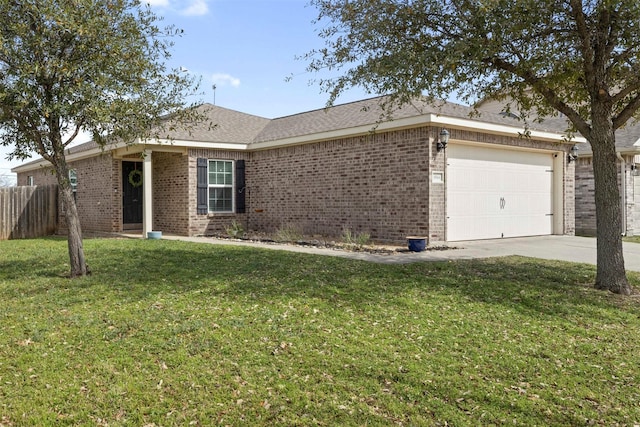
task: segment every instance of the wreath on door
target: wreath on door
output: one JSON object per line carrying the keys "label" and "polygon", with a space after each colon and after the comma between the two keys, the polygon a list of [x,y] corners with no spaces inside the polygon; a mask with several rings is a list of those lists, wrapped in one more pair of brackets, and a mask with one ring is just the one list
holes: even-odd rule
{"label": "wreath on door", "polygon": [[137,188],[141,186],[143,182],[142,172],[140,170],[134,169],[129,173],[128,177],[128,181],[133,188]]}

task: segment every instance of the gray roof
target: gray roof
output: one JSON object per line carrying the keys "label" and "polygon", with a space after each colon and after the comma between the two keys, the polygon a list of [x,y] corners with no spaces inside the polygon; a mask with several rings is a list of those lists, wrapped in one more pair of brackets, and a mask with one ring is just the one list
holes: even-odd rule
{"label": "gray roof", "polygon": [[187,129],[184,126],[170,132],[169,135],[172,139],[178,140],[211,142],[240,143],[246,144],[252,142],[259,133],[270,123],[270,119],[248,114],[209,104],[203,104],[197,108],[206,118],[206,122],[200,122]]}
{"label": "gray roof", "polygon": [[[248,144],[255,142],[263,142],[308,135],[335,130],[340,130],[369,125],[372,129],[380,122],[420,116],[431,113],[451,117],[471,119],[483,122],[513,126],[519,126],[523,124],[514,119],[497,114],[486,112],[477,112],[471,107],[449,102],[434,103],[422,98],[394,109],[389,115],[383,106],[388,97],[377,97],[273,119],[256,116],[209,104],[203,104],[197,108],[206,116],[206,121],[195,125],[190,128],[183,126],[168,132],[168,137],[175,140]],[[70,154],[98,147],[93,141],[69,149]],[[531,127],[538,130],[563,131],[548,126],[538,125]]]}
{"label": "gray roof", "polygon": [[[372,130],[380,122],[421,116],[427,114],[435,114],[449,117],[474,120],[479,122],[519,127],[524,127],[524,122],[503,115],[475,109],[471,107],[449,102],[432,102],[424,98],[418,99],[394,109],[387,115],[383,104],[389,101],[389,97],[382,96],[310,111],[288,116],[272,119],[252,115],[205,103],[197,108],[207,117],[205,122],[195,124],[188,130],[183,126],[168,132],[167,136],[175,140],[217,143],[247,144],[272,141],[294,137],[301,137],[329,131],[342,130],[370,125]],[[530,125],[530,129],[535,130],[563,133],[567,130],[566,122],[560,119],[552,119]],[[636,140],[635,135],[640,135],[640,124],[621,131],[618,143],[632,145]],[[91,141],[68,149],[67,153],[72,154],[97,148],[97,144]]]}
{"label": "gray roof", "polygon": [[[640,148],[633,145],[640,140],[640,119],[631,119],[625,126],[616,131],[616,145],[617,151],[630,153],[635,152],[640,153]],[[564,133],[571,127],[568,119],[563,115],[558,115],[553,117],[543,117],[542,122],[535,125],[536,129],[542,127],[554,132]],[[581,153],[590,153],[591,149],[589,143],[579,143],[579,148]],[[496,100],[489,98],[480,101],[476,104],[477,108],[482,112],[485,102],[491,101],[496,102]],[[495,105],[491,107],[495,112]]]}
{"label": "gray roof", "polygon": [[[269,123],[270,119],[235,111],[210,104],[204,104],[196,108],[205,116],[206,120],[188,128],[184,126],[180,126],[166,133],[169,138],[176,140],[209,142],[213,143],[217,142],[246,144],[252,142],[257,134]],[[67,149],[67,154],[72,154],[90,150],[99,147],[93,140]],[[105,150],[110,149],[107,144]]]}
{"label": "gray roof", "polygon": [[[389,98],[385,97],[378,97],[311,111],[274,119],[256,136],[254,142],[264,142],[299,136],[309,135],[322,132],[345,129],[369,125],[373,127],[379,122],[392,119],[396,120],[424,115],[429,113],[458,118],[470,119],[482,122],[512,126],[523,126],[523,123],[511,118],[488,112],[479,112],[470,107],[448,102],[433,103],[423,99],[419,99],[393,110],[391,114],[387,115],[382,105]],[[549,131],[562,133],[564,129],[559,130],[555,127],[540,125],[534,125],[532,129]]]}

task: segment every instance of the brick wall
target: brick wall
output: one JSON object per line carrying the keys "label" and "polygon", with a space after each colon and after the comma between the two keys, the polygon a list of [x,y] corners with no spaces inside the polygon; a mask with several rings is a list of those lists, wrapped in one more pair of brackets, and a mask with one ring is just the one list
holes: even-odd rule
{"label": "brick wall", "polygon": [[[241,222],[247,229],[273,232],[282,227],[295,226],[306,234],[339,237],[345,228],[357,233],[368,232],[375,240],[403,241],[407,235],[427,236],[430,243],[445,240],[446,218],[446,183],[431,183],[433,172],[444,172],[446,168],[446,152],[438,153],[435,147],[440,128],[421,127],[413,129],[385,132],[350,138],[244,153],[213,150],[189,150],[189,235],[220,233],[235,219]],[[198,157],[213,159],[246,159],[247,215],[221,214],[196,215],[196,161]],[[557,151],[563,148],[553,143],[473,132],[452,130],[452,139]],[[566,194],[571,198],[564,200],[564,233],[571,234],[574,229],[573,177],[569,174],[572,167],[567,165],[564,182]]]}
{"label": "brick wall", "polygon": [[632,212],[630,216],[631,219],[632,229],[629,229],[630,235],[640,235],[640,169],[637,169],[635,163],[634,165],[633,171],[630,173],[632,182],[631,185],[633,189],[632,205],[631,210]]}
{"label": "brick wall", "polygon": [[576,173],[576,162],[574,161],[570,163],[567,162],[567,156],[565,153],[563,164],[565,165],[564,169],[563,190],[564,212],[564,227],[563,234],[568,235],[576,235],[576,183],[575,179]]}
{"label": "brick wall", "polygon": [[103,232],[109,232],[118,231],[120,226],[120,217],[119,213],[121,209],[120,194],[120,162],[112,159],[111,155],[103,155],[71,163],[70,168],[76,169],[78,180],[77,196],[76,201],[83,230],[89,230]]}
{"label": "brick wall", "polygon": [[428,195],[429,163],[425,160],[429,154],[429,129],[425,127],[392,132],[378,133],[352,138],[254,152],[247,168],[248,204],[251,228],[268,231],[292,225],[309,235],[340,236],[345,228],[357,233],[368,232],[373,239],[401,241],[408,235],[428,235],[429,203]]}
{"label": "brick wall", "polygon": [[633,156],[624,156],[625,164],[624,181],[625,179],[625,196],[626,194],[624,212],[626,222],[624,226],[625,230],[624,231],[625,235],[634,236],[638,231],[638,225],[635,220],[635,193],[634,184],[635,178],[634,174],[635,170],[632,169],[633,161]]}
{"label": "brick wall", "polygon": [[596,231],[596,224],[595,201],[594,195],[595,193],[595,186],[593,176],[592,158],[580,158],[576,161],[575,174],[575,208],[576,234],[581,235],[595,235]]}
{"label": "brick wall", "polygon": [[[86,231],[99,232],[108,232],[121,231],[121,210],[119,174],[120,168],[120,162],[115,160],[107,153],[99,156],[69,163],[69,168],[77,170],[77,192],[76,201],[82,229]],[[28,175],[33,176],[34,185],[42,185],[57,184],[57,180],[50,167],[18,174],[18,185],[26,185]],[[66,233],[66,226],[64,212],[60,206],[60,233]]]}
{"label": "brick wall", "polygon": [[[444,242],[446,238],[446,225],[447,221],[446,214],[446,150],[438,152],[436,146],[439,136],[440,129],[434,128],[429,128],[429,151],[428,155],[429,161],[429,172],[426,178],[429,182],[427,189],[429,199],[428,234],[428,243]],[[442,173],[443,183],[433,182],[433,173]]]}
{"label": "brick wall", "polygon": [[[576,165],[575,182],[575,211],[576,233],[580,235],[594,236],[596,232],[595,187],[593,176],[593,170],[592,157],[586,158],[579,158]],[[633,156],[629,157],[625,156],[625,169],[623,178],[625,183],[626,202],[623,208],[626,221],[622,232],[628,235],[638,234],[640,227],[636,220],[637,215],[636,210],[634,183],[636,178],[631,168],[633,161]],[[619,161],[617,162],[618,178],[618,186],[620,186],[621,174],[621,165]]]}
{"label": "brick wall", "polygon": [[[251,153],[234,151],[230,151],[203,149],[190,149],[188,155],[188,168],[189,172],[188,181],[188,235],[210,235],[224,232],[225,228],[230,225],[235,220],[242,224],[245,229],[251,229],[251,225],[246,214],[211,214],[201,215],[197,214],[197,159],[201,158],[221,160],[238,160],[242,159],[246,160],[246,165],[247,171],[251,168],[250,163]],[[247,198],[247,211],[250,206],[248,196]]]}
{"label": "brick wall", "polygon": [[182,235],[189,235],[189,198],[190,194],[189,183],[189,158],[179,153],[152,152],[153,196],[153,230],[161,230],[166,233]]}
{"label": "brick wall", "polygon": [[[286,226],[296,226],[307,234],[339,237],[345,228],[357,233],[368,232],[375,240],[403,241],[407,235],[427,236],[430,243],[446,240],[446,183],[432,183],[433,172],[446,172],[446,152],[437,152],[436,143],[440,128],[424,127],[376,133],[355,137],[251,152],[229,151],[210,149],[189,149],[188,155],[156,151],[152,155],[154,196],[153,201],[153,228],[167,233],[183,235],[208,235],[221,232],[236,219],[247,229],[271,232]],[[121,161],[105,155],[71,164],[78,170],[78,201],[83,229],[95,231],[121,231],[122,203]],[[197,158],[246,161],[246,214],[197,214]],[[536,141],[524,138],[491,135],[454,129],[450,131],[452,140],[478,142],[558,151],[564,148],[556,143]],[[564,234],[573,233],[573,164],[565,166]],[[34,175],[36,185],[55,182],[55,177],[40,170],[18,175],[20,185],[26,184],[26,175]],[[576,207],[580,196],[576,186]]]}

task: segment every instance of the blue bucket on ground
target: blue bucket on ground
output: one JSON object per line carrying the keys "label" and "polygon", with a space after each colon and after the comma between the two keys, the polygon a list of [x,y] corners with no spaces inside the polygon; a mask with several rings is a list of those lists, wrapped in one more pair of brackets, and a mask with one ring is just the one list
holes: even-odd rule
{"label": "blue bucket on ground", "polygon": [[409,250],[413,252],[421,252],[425,250],[426,248],[426,238],[424,237],[419,237],[409,236],[411,237],[407,237],[408,247]]}
{"label": "blue bucket on ground", "polygon": [[163,238],[162,237],[162,232],[160,231],[151,231],[147,233],[147,238],[151,240],[155,240]]}

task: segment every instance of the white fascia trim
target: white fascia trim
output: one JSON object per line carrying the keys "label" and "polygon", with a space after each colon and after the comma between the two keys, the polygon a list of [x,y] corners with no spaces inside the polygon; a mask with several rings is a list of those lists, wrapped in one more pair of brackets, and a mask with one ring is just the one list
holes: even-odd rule
{"label": "white fascia trim", "polygon": [[[120,147],[117,145],[111,147],[102,149],[98,147],[88,150],[76,153],[68,154],[65,157],[66,161],[69,162],[80,160],[87,158],[94,157],[103,153],[110,152]],[[44,159],[40,159],[39,161],[32,163],[25,164],[11,169],[12,172],[17,173],[26,172],[38,169],[44,167],[48,167],[52,166],[50,162]]]}
{"label": "white fascia trim", "polygon": [[[374,132],[395,130],[423,125],[439,125],[485,133],[513,136],[518,136],[524,133],[524,127],[488,123],[480,121],[444,116],[436,114],[425,114],[425,115],[382,122],[377,125],[371,124],[350,128],[327,131],[309,135],[305,135],[250,144],[248,148],[257,150],[309,143],[325,140],[336,139],[368,134]],[[574,137],[569,141],[564,133],[557,132],[532,130],[528,133],[532,139],[542,140],[570,144],[587,141],[582,137]]]}
{"label": "white fascia trim", "polygon": [[429,123],[427,116],[419,116],[383,122],[376,124],[370,124],[349,128],[339,129],[328,131],[268,141],[252,143],[250,149],[261,150],[283,146],[305,144],[325,140],[337,139],[368,134],[376,132],[411,127],[418,125],[424,125]]}
{"label": "white fascia trim", "polygon": [[[139,143],[139,140],[131,144],[119,143],[102,147],[96,147],[89,150],[82,151],[77,153],[67,154],[65,158],[67,162],[71,162],[97,156],[104,153],[109,153],[128,146],[133,146]],[[15,173],[27,172],[44,167],[48,167],[52,166],[50,162],[44,159],[40,159],[39,161],[18,166],[10,170]]]}
{"label": "white fascia trim", "polygon": [[[457,118],[431,114],[431,123],[436,124],[450,126],[454,128],[474,130],[492,134],[500,134],[510,136],[518,136],[524,133],[525,129],[523,127],[489,123],[485,122],[480,122],[468,119]],[[545,140],[564,143],[573,144],[581,142],[586,142],[585,138],[581,136],[575,136],[570,140],[566,139],[566,134],[558,132],[530,130],[529,133],[531,139],[541,140]]]}
{"label": "white fascia trim", "polygon": [[250,145],[249,143],[234,143],[212,142],[193,141],[179,140],[172,140],[163,139],[159,140],[153,140],[152,144],[159,145],[169,145],[191,148],[217,149],[226,150],[234,150],[245,151],[249,149]]}
{"label": "white fascia trim", "polygon": [[[377,124],[370,124],[349,128],[339,129],[312,134],[254,143],[229,143],[160,139],[138,140],[132,144],[120,143],[104,149],[97,148],[73,154],[67,155],[67,161],[76,161],[95,156],[108,151],[114,151],[122,148],[148,145],[163,146],[176,146],[192,148],[230,150],[239,151],[258,150],[310,143],[325,140],[337,139],[369,134],[375,132],[395,130],[423,125],[439,125],[485,133],[518,136],[524,132],[523,127],[488,123],[475,120],[451,117],[431,113],[423,115],[382,122]],[[531,130],[530,137],[534,139],[552,141],[562,143],[573,144],[587,141],[582,137],[575,137],[570,141],[561,133]],[[48,161],[43,159],[38,162],[19,166],[10,170],[14,173],[26,172],[51,165]]]}
{"label": "white fascia trim", "polygon": [[[88,150],[66,155],[67,162],[71,162],[81,160],[99,155],[103,153],[112,152],[115,158],[122,158],[122,150],[132,150],[126,154],[131,154],[141,152],[148,146],[164,147],[180,147],[181,149],[196,148],[231,150],[238,150],[245,151],[249,148],[249,144],[227,143],[217,143],[194,141],[173,140],[161,139],[162,140],[153,139],[141,140],[139,139],[133,143],[121,143],[107,146],[102,149],[98,147]],[[51,165],[47,160],[41,159],[39,161],[18,166],[10,170],[14,173],[21,173],[39,169],[43,167],[50,167]],[[175,151],[171,149],[167,151]]]}

